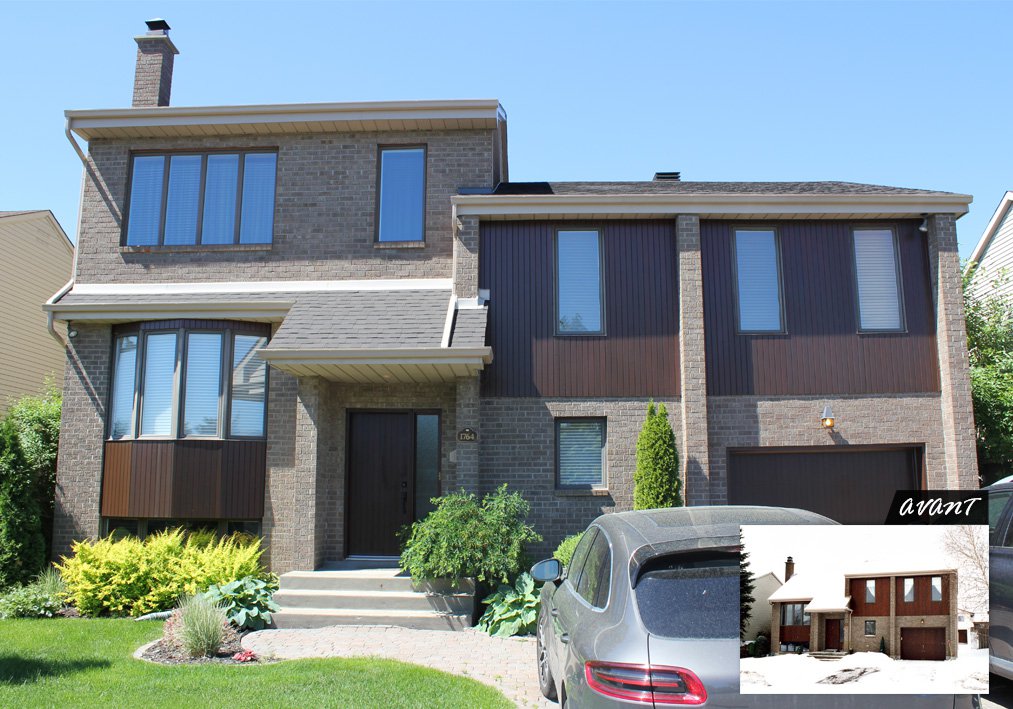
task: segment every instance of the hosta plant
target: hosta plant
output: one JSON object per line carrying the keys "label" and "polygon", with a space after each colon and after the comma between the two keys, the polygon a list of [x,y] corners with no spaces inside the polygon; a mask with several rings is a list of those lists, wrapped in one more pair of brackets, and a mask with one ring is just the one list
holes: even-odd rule
{"label": "hosta plant", "polygon": [[499,637],[507,637],[531,634],[535,629],[540,599],[532,576],[526,572],[520,575],[513,586],[506,584],[500,585],[497,591],[482,601],[489,606],[480,619],[477,627],[491,635]]}
{"label": "hosta plant", "polygon": [[266,579],[249,576],[221,585],[215,584],[211,585],[205,595],[208,599],[224,608],[229,621],[240,629],[260,630],[271,624],[271,613],[279,610],[278,605],[273,602],[272,595],[278,588],[277,578],[272,575]]}

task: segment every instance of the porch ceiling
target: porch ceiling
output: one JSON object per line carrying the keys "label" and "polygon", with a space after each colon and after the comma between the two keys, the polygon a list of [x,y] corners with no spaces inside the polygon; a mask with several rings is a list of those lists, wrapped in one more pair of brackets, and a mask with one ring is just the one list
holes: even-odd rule
{"label": "porch ceiling", "polygon": [[264,349],[259,352],[273,367],[297,376],[318,376],[335,382],[373,384],[396,383],[434,383],[451,382],[460,377],[476,376],[492,358],[491,347],[472,348],[436,348],[377,350],[360,349],[356,350],[301,351]]}

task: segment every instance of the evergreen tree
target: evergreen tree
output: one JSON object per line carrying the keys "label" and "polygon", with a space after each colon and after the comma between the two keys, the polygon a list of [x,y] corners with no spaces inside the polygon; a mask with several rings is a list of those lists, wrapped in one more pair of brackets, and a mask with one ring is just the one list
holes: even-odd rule
{"label": "evergreen tree", "polygon": [[748,559],[750,554],[746,551],[742,542],[742,536],[740,530],[740,551],[739,555],[740,573],[740,639],[744,639],[747,624],[751,614],[751,606],[755,599],[752,593],[755,589],[754,576],[750,570]]}
{"label": "evergreen tree", "polygon": [[667,411],[663,403],[657,406],[651,401],[648,406],[647,417],[638,437],[636,448],[636,470],[634,476],[634,510],[651,509],[682,506],[681,487],[678,456],[675,443],[675,436],[667,416]]}

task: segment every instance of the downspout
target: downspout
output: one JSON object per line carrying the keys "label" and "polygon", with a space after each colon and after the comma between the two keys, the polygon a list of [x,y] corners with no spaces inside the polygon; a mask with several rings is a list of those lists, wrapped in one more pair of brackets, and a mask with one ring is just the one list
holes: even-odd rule
{"label": "downspout", "polygon": [[[77,141],[73,137],[71,129],[71,118],[67,117],[65,125],[65,134],[81,161],[84,169],[81,184],[81,192],[79,196],[79,210],[76,233],[77,244],[75,242],[71,279],[45,303],[50,306],[56,303],[71,290],[75,282],[77,269],[82,216],[84,191],[88,165],[88,160]],[[53,312],[50,308],[47,312],[47,328],[51,336],[59,342],[65,349],[69,344],[55,329]]]}

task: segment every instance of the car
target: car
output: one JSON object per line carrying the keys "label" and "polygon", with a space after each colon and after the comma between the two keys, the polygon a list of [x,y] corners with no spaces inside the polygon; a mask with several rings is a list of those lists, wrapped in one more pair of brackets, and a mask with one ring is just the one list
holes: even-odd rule
{"label": "car", "polygon": [[743,524],[837,524],[830,519],[809,511],[782,508],[739,506],[711,506],[610,513],[598,517],[585,531],[567,568],[554,558],[534,564],[530,573],[542,585],[536,630],[538,681],[543,694],[567,709],[606,707],[666,706],[747,707],[759,709],[853,709],[876,707],[887,709],[969,709],[980,706],[979,697],[966,695],[751,695],[739,693],[739,527]]}
{"label": "car", "polygon": [[984,488],[989,492],[988,515],[990,546],[989,562],[990,570],[989,584],[990,598],[989,627],[989,656],[991,672],[1008,680],[1013,680],[1013,475]]}

